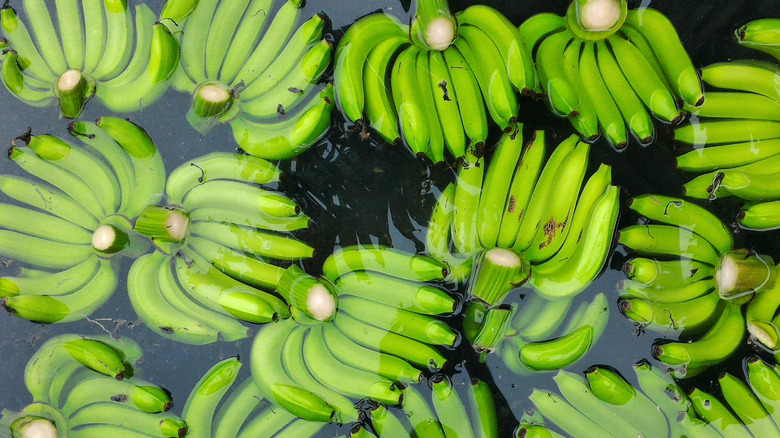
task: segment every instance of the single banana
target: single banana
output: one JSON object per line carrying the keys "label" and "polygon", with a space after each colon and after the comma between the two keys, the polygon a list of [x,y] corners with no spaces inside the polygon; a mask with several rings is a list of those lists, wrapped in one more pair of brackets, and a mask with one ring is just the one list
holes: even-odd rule
{"label": "single banana", "polygon": [[704,94],[700,80],[689,56],[685,50],[672,24],[668,18],[656,10],[651,8],[630,10],[626,17],[626,23],[637,28],[647,40],[655,53],[660,55],[658,60],[676,95],[680,97],[688,104],[697,107],[704,103]]}
{"label": "single banana", "polygon": [[748,438],[752,436],[741,422],[730,410],[728,406],[715,397],[702,391],[698,388],[694,388],[688,395],[692,405],[699,417],[709,424],[722,435],[725,434],[736,437],[744,438]]}
{"label": "single banana", "polygon": [[459,26],[466,25],[478,28],[488,35],[499,50],[507,70],[510,81],[519,92],[524,95],[532,95],[536,81],[536,75],[529,49],[525,44],[518,29],[502,14],[495,9],[488,6],[478,5],[472,5],[456,15]]}
{"label": "single banana", "polygon": [[334,58],[334,75],[337,79],[335,93],[339,107],[350,121],[355,122],[362,119],[365,106],[365,95],[362,78],[365,62],[371,50],[380,42],[395,36],[402,37],[408,37],[408,27],[401,24],[395,17],[382,13],[378,13],[367,16],[353,24],[342,37],[336,50]]}
{"label": "single banana", "polygon": [[[218,0],[199,0],[193,11],[187,16],[180,42],[181,46],[181,59],[182,71],[191,80],[187,84],[192,89],[180,89],[180,91],[192,92],[197,85],[207,81],[205,62],[205,52],[209,30],[216,9],[218,4]],[[175,83],[178,89],[178,82]]]}
{"label": "single banana", "polygon": [[295,322],[289,319],[265,325],[258,332],[252,345],[251,360],[252,375],[262,394],[275,404],[282,407],[297,416],[313,421],[329,422],[336,416],[336,410],[328,404],[324,398],[296,385],[285,372],[278,353],[281,349],[287,337],[296,326]]}
{"label": "single banana", "polygon": [[126,67],[132,53],[134,34],[132,13],[126,0],[104,0],[103,8],[105,12],[107,37],[104,51],[95,69],[91,74],[99,81],[107,80],[116,76]]}
{"label": "single banana", "polygon": [[212,24],[208,31],[205,50],[205,67],[206,77],[210,79],[216,79],[225,60],[227,52],[238,26],[247,9],[250,0],[235,0],[228,2],[219,2],[212,18]]}
{"label": "single banana", "polygon": [[514,132],[503,134],[496,146],[484,179],[479,197],[479,208],[477,222],[479,241],[484,248],[491,248],[496,246],[502,220],[502,210],[504,209],[512,181],[512,175],[520,158],[523,148],[522,124],[520,124]]}
{"label": "single banana", "polygon": [[780,201],[773,201],[771,202],[759,203],[746,208],[737,215],[737,220],[741,226],[749,229],[764,230],[768,230],[780,228]]}
{"label": "single banana", "polygon": [[546,148],[544,131],[540,130],[535,132],[533,136],[525,146],[520,160],[516,165],[502,214],[500,227],[497,238],[496,245],[501,248],[512,248],[514,244],[524,216],[533,193],[534,188],[545,163]]}
{"label": "single banana", "polygon": [[538,389],[534,389],[529,399],[543,416],[553,422],[567,433],[576,436],[591,436],[610,437],[614,436],[580,412],[568,403],[562,397],[555,393]]}
{"label": "single banana", "polygon": [[327,84],[318,95],[312,98],[297,111],[295,115],[288,115],[280,121],[257,120],[250,118],[240,117],[231,123],[234,137],[242,150],[251,155],[271,160],[286,159],[292,158],[304,152],[319,140],[327,131],[330,126],[331,114],[334,105],[332,84]]}
{"label": "single banana", "polygon": [[465,156],[466,138],[458,104],[456,92],[443,54],[439,51],[429,51],[429,78],[431,82],[432,96],[435,105],[439,123],[442,128],[445,146],[451,155],[455,158],[459,158]]}
{"label": "single banana", "polygon": [[516,93],[508,76],[506,65],[502,63],[500,51],[491,38],[482,30],[474,26],[463,25],[458,28],[458,38],[455,42],[455,45],[471,67],[480,86],[488,111],[493,119],[501,129],[506,130],[517,120],[518,106]]}
{"label": "single banana", "polygon": [[94,425],[117,426],[148,435],[159,437],[168,437],[172,438],[186,434],[188,429],[187,424],[179,418],[171,413],[151,414],[140,411],[126,405],[109,402],[96,402],[74,413],[68,420],[68,427],[77,431],[83,426]]}
{"label": "single banana", "polygon": [[436,419],[437,418],[427,400],[414,385],[408,385],[402,389],[403,394],[401,406],[412,427],[414,433],[418,436],[424,436],[434,438],[446,438],[441,425]]}
{"label": "single banana", "polygon": [[[323,338],[323,328],[320,324],[311,328],[303,344],[303,354],[307,364],[310,364],[309,370],[315,378],[327,387],[337,392],[356,399],[369,398],[390,405],[399,405],[401,396],[400,389],[396,388],[391,381],[374,373],[352,367],[337,360],[328,349]],[[349,375],[350,379],[343,379],[344,375]]]}
{"label": "single banana", "polygon": [[687,282],[680,285],[679,279],[676,284],[671,284],[665,287],[658,288],[654,287],[646,287],[637,282],[629,281],[625,281],[618,284],[618,293],[625,298],[639,298],[656,303],[679,303],[695,299],[705,295],[715,289],[716,285],[714,278],[700,281]]}
{"label": "single banana", "polygon": [[192,389],[185,404],[182,417],[186,422],[188,430],[187,435],[195,438],[212,436],[212,423],[217,406],[234,382],[242,365],[237,357],[231,357],[216,364],[205,373]]}
{"label": "single banana", "polygon": [[355,342],[367,348],[397,356],[421,368],[440,369],[444,367],[447,361],[444,356],[431,346],[422,343],[378,328],[362,322],[343,312],[339,312],[333,323],[343,334]]}
{"label": "single banana", "polygon": [[742,343],[745,333],[745,320],[738,305],[727,304],[717,321],[702,338],[694,342],[688,343],[676,342],[658,345],[653,348],[653,355],[659,360],[670,365],[685,365],[695,368],[719,363],[732,354]]}
{"label": "single banana", "polygon": [[[457,306],[456,300],[444,291],[436,287],[402,279],[377,272],[365,271],[355,271],[340,276],[334,283],[340,296],[354,296],[418,313],[431,315],[446,314],[454,312]],[[382,291],[392,290],[393,294],[387,294]]]}
{"label": "single banana", "polygon": [[663,82],[643,55],[634,45],[619,36],[613,35],[607,41],[621,69],[636,93],[645,105],[655,116],[673,124],[677,124],[683,117],[677,108],[672,94],[668,91]]}
{"label": "single banana", "polygon": [[662,300],[670,302],[661,302],[649,301],[639,298],[625,298],[620,301],[619,306],[621,311],[627,318],[644,325],[653,330],[665,332],[669,330],[686,330],[695,331],[710,326],[713,320],[721,314],[723,307],[717,292],[713,291],[687,301]]}
{"label": "single banana", "polygon": [[780,74],[776,71],[769,70],[760,66],[748,63],[740,62],[723,62],[708,65],[702,69],[702,80],[713,87],[750,92],[765,96],[776,101],[780,100],[780,90],[775,84]]}
{"label": "single banana", "polygon": [[31,29],[41,53],[52,71],[56,74],[60,74],[68,69],[62,47],[48,9],[44,0],[24,0],[24,6],[25,12],[30,23]]}
{"label": "single banana", "polygon": [[154,143],[144,129],[134,123],[114,117],[100,117],[95,124],[104,131],[120,145],[130,157],[134,168],[135,182],[135,188],[132,193],[132,200],[127,206],[123,205],[120,213],[130,217],[135,217],[148,205],[154,205],[161,199],[164,186],[165,171],[162,159]]}
{"label": "single banana", "polygon": [[[547,36],[540,44],[535,58],[537,62],[540,85],[547,95],[549,104],[556,113],[563,116],[574,117],[579,116],[580,98],[575,85],[567,75],[564,65],[564,55],[565,49],[574,36],[569,32],[565,30]],[[588,85],[586,79],[583,84]]]}
{"label": "single banana", "polygon": [[372,48],[368,55],[363,72],[363,76],[365,95],[365,112],[366,122],[386,141],[392,144],[397,144],[401,141],[397,115],[391,93],[385,82],[389,69],[390,63],[400,50],[404,50],[408,44],[408,38],[397,36],[381,42]]}
{"label": "single banana", "polygon": [[720,388],[724,398],[753,436],[772,437],[776,437],[780,436],[780,431],[765,408],[745,383],[736,377],[727,373],[723,373],[719,378]]}
{"label": "single banana", "polygon": [[[7,40],[10,47],[17,52],[27,61],[27,65],[26,69],[31,77],[43,83],[52,83],[62,71],[56,73],[52,71],[44,60],[30,35],[24,22],[20,20],[15,10],[9,5],[5,5],[0,11],[0,27],[2,27],[3,35]],[[8,55],[5,60],[9,60]]]}
{"label": "single banana", "polygon": [[238,210],[244,210],[254,213],[260,213],[278,217],[290,217],[300,214],[300,207],[292,200],[280,193],[264,189],[254,185],[232,180],[225,179],[212,181],[198,185],[189,190],[180,203],[188,210],[193,210],[199,208],[234,208]]}
{"label": "single banana", "polygon": [[[759,142],[751,141],[726,145],[705,147],[682,154],[677,157],[677,167],[682,170],[689,171],[704,171],[750,164],[775,155],[780,154],[780,139],[772,139]],[[713,93],[708,93],[708,103]]]}
{"label": "single banana", "polygon": [[392,97],[396,108],[404,141],[415,155],[429,154],[429,149],[431,138],[431,127],[428,122],[428,104],[421,95],[419,89],[420,85],[417,73],[417,56],[420,51],[416,46],[409,46],[398,55],[394,62],[390,77]]}
{"label": "single banana", "polygon": [[80,245],[89,245],[92,241],[92,233],[73,223],[49,214],[10,204],[0,204],[0,227],[23,234],[52,241]]}
{"label": "single banana", "polygon": [[417,77],[418,91],[422,100],[425,104],[423,108],[429,129],[430,133],[429,145],[426,154],[434,164],[444,162],[445,139],[434,99],[434,86],[431,82],[429,55],[427,51],[418,51],[415,64]]}
{"label": "single banana", "polygon": [[627,143],[627,137],[626,126],[617,103],[611,94],[606,84],[606,80],[612,78],[605,78],[599,68],[596,52],[596,43],[588,42],[583,45],[583,52],[580,59],[579,70],[587,96],[593,104],[597,113],[601,130],[613,146],[618,149],[623,149]]}
{"label": "single banana", "polygon": [[324,276],[334,283],[341,276],[349,272],[362,270],[378,272],[407,280],[424,282],[434,280],[440,280],[446,277],[446,269],[437,261],[428,257],[406,253],[402,251],[380,245],[373,247],[345,247],[337,250],[324,261],[323,268]]}
{"label": "single banana", "polygon": [[633,225],[619,231],[618,242],[628,247],[643,254],[652,255],[665,255],[679,257],[685,257],[715,266],[719,258],[718,252],[707,240],[686,229],[667,225]]}
{"label": "single banana", "polygon": [[445,376],[438,374],[431,379],[432,390],[432,403],[437,416],[445,435],[456,435],[460,437],[470,438],[475,436],[470,423],[466,407],[464,401],[457,392],[450,380]]}
{"label": "single banana", "polygon": [[741,27],[735,31],[735,36],[739,44],[746,47],[762,51],[771,55],[780,60],[780,38],[778,38],[778,19],[766,18],[752,21]]}
{"label": "single banana", "polygon": [[285,269],[246,255],[242,252],[207,239],[190,235],[186,241],[189,248],[208,261],[218,269],[227,275],[241,282],[259,289],[272,290],[276,289]]}
{"label": "single banana", "polygon": [[645,216],[650,219],[671,225],[675,225],[693,232],[706,239],[720,254],[733,248],[733,239],[731,233],[717,217],[693,203],[680,199],[657,195],[643,195],[630,200],[628,206],[633,210]]}
{"label": "single banana", "polygon": [[619,66],[616,59],[604,41],[598,41],[597,46],[597,62],[604,82],[618,107],[625,123],[641,144],[648,144],[653,141],[655,132],[653,123],[643,104],[632,88]]}
{"label": "single banana", "polygon": [[589,141],[596,140],[600,135],[598,125],[598,116],[595,108],[591,102],[587,99],[587,92],[581,76],[579,67],[582,50],[584,43],[578,40],[574,40],[564,49],[563,56],[563,68],[566,74],[566,78],[575,90],[579,99],[580,104],[577,116],[569,119],[574,127],[580,134],[584,138]]}
{"label": "single banana", "polygon": [[84,57],[83,72],[93,72],[99,63],[104,52],[107,40],[106,35],[106,18],[103,9],[103,0],[82,0],[82,4],[84,28]]}
{"label": "single banana", "polygon": [[[297,58],[294,52],[305,49],[305,44],[300,48],[300,42],[295,42],[294,46],[300,49],[292,50],[285,54],[294,31],[304,36],[310,31],[311,27],[305,24],[295,30],[300,17],[303,4],[302,0],[287,0],[276,13],[273,19],[258,43],[231,82],[231,86],[237,86],[242,82],[246,85],[251,84],[260,78],[267,70],[272,62],[294,62]],[[316,42],[321,37],[317,36],[312,40],[303,37],[304,41]],[[199,55],[203,56],[205,48],[200,48]],[[317,16],[309,22],[317,23]],[[299,38],[292,37],[297,41]]]}
{"label": "single banana", "polygon": [[451,47],[443,52],[451,80],[455,96],[466,136],[470,142],[469,148],[477,148],[483,145],[488,135],[487,115],[477,80],[473,69],[468,63],[457,47]]}
{"label": "single banana", "polygon": [[485,163],[484,159],[479,158],[467,151],[465,158],[459,165],[455,189],[452,231],[455,250],[466,257],[470,257],[480,249],[478,220],[480,212],[479,204],[484,178],[484,169]]}
{"label": "single banana", "polygon": [[259,42],[264,35],[264,30],[270,25],[269,14],[273,6],[273,0],[251,0],[248,4],[228,47],[220,69],[218,78],[221,83],[233,85],[236,75],[248,59]]}

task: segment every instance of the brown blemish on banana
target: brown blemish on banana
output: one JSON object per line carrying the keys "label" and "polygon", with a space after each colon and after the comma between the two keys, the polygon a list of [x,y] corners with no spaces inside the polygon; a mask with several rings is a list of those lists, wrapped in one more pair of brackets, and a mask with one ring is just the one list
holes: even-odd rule
{"label": "brown blemish on banana", "polygon": [[556,222],[555,218],[551,218],[550,221],[545,224],[544,229],[544,233],[547,238],[547,240],[543,242],[539,245],[539,250],[549,245],[556,236],[559,230],[563,230],[565,228],[568,221],[568,218],[561,222]]}

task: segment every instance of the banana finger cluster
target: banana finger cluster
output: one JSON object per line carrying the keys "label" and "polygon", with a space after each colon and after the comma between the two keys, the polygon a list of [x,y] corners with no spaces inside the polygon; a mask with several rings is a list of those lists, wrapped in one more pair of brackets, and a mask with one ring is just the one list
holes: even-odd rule
{"label": "banana finger cluster", "polygon": [[[619,231],[619,242],[643,256],[631,259],[623,267],[630,280],[620,284],[618,291],[621,295],[620,308],[625,316],[645,327],[666,333],[670,330],[681,331],[686,335],[707,331],[703,336],[696,336],[693,342],[656,343],[653,349],[654,356],[661,361],[678,369],[680,376],[691,377],[726,359],[742,344],[746,331],[741,305],[748,302],[748,308],[755,308],[750,319],[760,322],[755,327],[756,334],[761,335],[758,329],[772,329],[771,321],[777,308],[772,302],[776,299],[771,291],[775,284],[776,270],[772,258],[746,250],[735,250],[731,233],[714,215],[689,201],[657,195],[644,195],[631,199],[630,208],[655,223],[630,226]],[[771,348],[777,348],[777,344],[767,340]]]}
{"label": "banana finger cluster", "polygon": [[535,15],[524,22],[519,29],[526,46],[532,51],[538,70],[540,90],[546,94],[547,102],[554,112],[569,119],[576,130],[586,139],[595,140],[602,133],[615,148],[622,149],[628,144],[628,131],[642,144],[650,144],[656,135],[651,115],[670,124],[679,123],[683,117],[676,103],[677,98],[692,107],[699,107],[705,100],[699,77],[671,22],[659,12],[650,8],[627,10],[625,0],[575,0],[570,5],[565,17],[549,13]]}
{"label": "banana finger cluster", "polygon": [[311,437],[328,423],[307,420],[297,417],[291,413],[274,405],[258,387],[251,377],[245,379],[228,394],[238,375],[242,365],[237,358],[229,358],[218,363],[208,370],[192,390],[184,407],[183,416],[189,429],[187,436],[191,438],[223,438],[273,436],[296,438]]}
{"label": "banana finger cluster", "polygon": [[[136,6],[134,15],[126,0],[58,0],[52,3],[41,0],[23,0],[27,23],[21,19],[8,3],[0,10],[0,26],[8,44],[0,75],[5,86],[16,98],[35,106],[45,106],[57,99],[64,118],[75,118],[80,115],[87,101],[95,95],[110,111],[129,112],[144,108],[158,99],[168,88],[170,79],[179,64],[179,43],[166,27],[158,22],[150,8],[143,4]],[[50,15],[47,4],[56,5],[56,26]]]}
{"label": "banana finger cluster", "polygon": [[[780,84],[780,66],[775,63],[751,60],[736,60],[710,65],[702,68],[702,78],[709,86],[729,91],[707,91],[705,104],[697,108],[686,108],[695,116],[690,123],[675,130],[675,140],[686,145],[692,145],[694,149],[677,157],[677,167],[688,172],[705,172],[685,184],[684,188],[686,196],[711,200],[733,196],[754,203],[748,206],[738,219],[743,226],[750,229],[771,229],[780,226],[778,203],[773,201],[780,199],[780,190],[777,183],[780,172]],[[775,32],[780,33],[779,25]]]}
{"label": "banana finger cluster", "polygon": [[218,123],[231,123],[236,143],[249,154],[270,159],[292,158],[306,150],[327,131],[334,102],[332,86],[317,84],[331,61],[332,43],[322,35],[327,18],[319,13],[299,26],[303,0],[285,0],[272,17],[268,15],[274,8],[273,0],[200,1],[168,0],[160,17],[180,29],[181,65],[173,81],[174,89],[193,94],[193,105],[186,118],[198,130],[205,133]]}
{"label": "banana finger cluster", "polygon": [[573,437],[608,436],[620,437],[625,436],[666,437],[681,436],[718,437],[761,437],[778,436],[780,432],[777,425],[780,420],[777,392],[780,388],[780,376],[775,366],[768,364],[755,355],[743,360],[746,382],[726,372],[718,377],[717,396],[695,387],[685,392],[668,374],[653,368],[644,359],[633,366],[640,388],[635,388],[616,372],[606,367],[594,366],[585,371],[586,379],[562,370],[554,377],[560,394],[536,388],[530,398],[536,408],[537,413],[525,415],[517,432],[520,437],[561,437],[556,431],[547,428],[546,420]]}
{"label": "banana finger cluster", "polygon": [[373,128],[388,142],[398,144],[402,138],[414,154],[427,156],[435,163],[444,161],[446,151],[454,158],[463,157],[468,149],[482,147],[488,135],[487,113],[501,129],[508,130],[516,120],[518,109],[517,92],[531,93],[535,79],[533,65],[516,29],[501,13],[487,6],[475,5],[453,16],[445,0],[425,0],[418,3],[411,26],[402,25],[396,18],[382,13],[367,16],[353,24],[343,36],[336,51],[335,62],[336,98],[347,119],[353,122],[363,121],[365,126]]}
{"label": "banana finger cluster", "polygon": [[435,316],[452,314],[458,303],[445,292],[424,282],[444,279],[446,272],[443,265],[430,258],[406,253],[385,247],[363,248],[345,247],[331,255],[323,266],[323,278],[312,277],[296,267],[288,268],[277,289],[290,305],[291,318],[265,325],[256,336],[251,353],[252,374],[256,384],[269,400],[299,417],[312,421],[347,423],[359,419],[354,400],[366,399],[392,406],[400,405],[403,398],[400,384],[420,384],[426,371],[440,370],[448,361],[438,348],[455,346],[459,334]]}
{"label": "banana finger cluster", "polygon": [[150,329],[166,337],[189,344],[205,344],[221,340],[232,341],[248,336],[248,329],[240,321],[260,324],[290,317],[287,304],[273,293],[285,270],[274,263],[310,258],[314,249],[292,236],[291,232],[309,227],[309,220],[295,202],[280,193],[262,188],[258,185],[277,181],[281,173],[276,166],[262,159],[250,156],[215,152],[181,165],[171,173],[166,184],[167,206],[150,205],[140,215],[135,224],[136,231],[152,239],[158,250],[140,258],[134,263],[128,276],[128,291],[131,302],[138,315]]}
{"label": "banana finger cluster", "polygon": [[131,222],[148,203],[157,203],[162,195],[165,172],[161,156],[145,131],[132,123],[118,118],[104,117],[94,123],[74,122],[69,131],[85,143],[82,147],[48,135],[20,137],[27,146],[14,145],[9,151],[9,158],[23,170],[38,179],[14,175],[0,175],[0,190],[8,197],[32,208],[0,203],[0,255],[24,263],[17,276],[0,278],[0,289],[4,306],[15,315],[32,321],[48,323],[74,321],[88,316],[112,295],[118,283],[116,255],[138,256],[148,249],[148,240],[133,231]]}
{"label": "banana finger cluster", "polygon": [[133,376],[133,366],[141,357],[142,352],[136,343],[127,338],[117,340],[109,336],[83,337],[72,333],[53,337],[41,346],[30,360],[25,371],[25,383],[34,401],[19,412],[3,411],[0,427],[9,428],[13,436],[78,436],[87,437],[110,436],[145,436],[178,438],[187,434],[187,425],[177,416],[168,412],[174,404],[166,389]]}
{"label": "banana finger cluster", "polygon": [[[609,317],[609,305],[604,294],[598,293],[591,302],[580,303],[573,309],[573,298],[549,301],[536,294],[523,303],[512,317],[507,327],[502,329],[503,335],[496,347],[496,352],[510,370],[521,375],[528,375],[532,372],[542,372],[562,369],[571,365],[586,355],[604,333]],[[482,331],[491,325],[484,323]]]}

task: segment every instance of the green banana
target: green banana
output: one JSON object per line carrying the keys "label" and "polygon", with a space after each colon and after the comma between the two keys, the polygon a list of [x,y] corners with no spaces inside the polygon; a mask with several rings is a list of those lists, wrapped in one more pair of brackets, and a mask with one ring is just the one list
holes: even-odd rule
{"label": "green banana", "polygon": [[460,396],[451,382],[445,376],[437,375],[432,378],[431,382],[433,390],[432,395],[432,403],[442,428],[446,436],[454,436],[467,438],[474,437],[474,433],[471,426],[464,401]]}
{"label": "green banana", "polygon": [[185,404],[182,417],[186,422],[188,430],[188,436],[197,437],[211,437],[212,422],[217,406],[235,380],[242,365],[237,358],[231,357],[216,364],[204,374],[191,391]]}
{"label": "green banana", "polygon": [[421,282],[444,279],[447,274],[446,268],[440,263],[432,258],[406,253],[402,251],[380,245],[372,247],[362,247],[354,246],[341,248],[337,250],[326,259],[323,265],[323,273],[326,278],[333,282],[343,275],[353,271],[373,271],[412,281],[417,281]]}

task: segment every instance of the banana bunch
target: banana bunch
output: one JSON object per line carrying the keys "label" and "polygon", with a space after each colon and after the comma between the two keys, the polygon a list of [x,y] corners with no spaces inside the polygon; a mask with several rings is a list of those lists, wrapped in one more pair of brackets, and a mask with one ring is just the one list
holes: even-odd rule
{"label": "banana bunch", "polygon": [[443,265],[433,259],[379,246],[369,248],[345,247],[335,252],[323,264],[323,278],[312,277],[295,266],[288,268],[277,289],[290,305],[291,318],[267,324],[256,334],[251,353],[252,375],[257,386],[270,401],[299,417],[311,421],[344,423],[357,421],[358,415],[353,400],[368,399],[391,406],[399,405],[403,398],[400,384],[420,384],[425,370],[439,370],[447,364],[447,358],[438,350],[439,346],[454,347],[460,335],[435,316],[451,314],[457,307],[457,301],[442,290],[423,283],[443,279],[446,274]]}
{"label": "banana bunch", "polygon": [[[0,11],[0,27],[8,45],[0,73],[5,87],[18,99],[34,106],[46,106],[57,98],[63,117],[74,118],[79,116],[88,100],[95,96],[109,109],[116,112],[131,112],[147,107],[157,100],[167,89],[171,78],[179,63],[179,43],[165,26],[159,23],[150,8],[143,4],[136,5],[134,15],[126,0],[58,0],[51,2],[43,0],[24,0],[23,4],[28,23],[22,21],[7,1]],[[51,3],[56,6],[56,27],[48,7]]]}
{"label": "banana bunch", "polygon": [[271,18],[268,13],[274,8],[273,0],[201,0],[168,0],[159,18],[180,32],[181,66],[173,80],[173,88],[193,95],[193,103],[186,119],[204,135],[217,123],[231,123],[235,139],[241,149],[252,155],[269,159],[285,159],[294,157],[303,152],[324,135],[330,125],[330,116],[334,102],[332,85],[317,85],[330,63],[332,48],[331,40],[322,37],[327,18],[320,13],[299,25],[304,0],[286,0]]}
{"label": "banana bunch", "polygon": [[521,421],[518,436],[531,437],[560,437],[557,433],[544,427],[544,419],[548,420],[573,437],[611,436],[620,437],[672,437],[685,436],[708,437],[780,437],[780,402],[777,395],[780,390],[780,375],[775,365],[768,364],[755,355],[743,360],[746,382],[728,373],[722,373],[718,378],[718,387],[714,388],[719,397],[694,387],[686,392],[666,373],[652,368],[644,359],[633,366],[642,391],[634,387],[615,371],[607,367],[593,366],[585,371],[585,379],[565,371],[560,371],[554,379],[561,395],[536,388],[530,398],[540,415],[527,416]]}
{"label": "banana bunch", "polygon": [[370,15],[359,20],[347,30],[336,49],[334,74],[337,102],[348,120],[372,128],[387,142],[397,145],[402,139],[415,155],[427,155],[434,163],[443,162],[446,150],[454,158],[464,157],[468,151],[481,149],[488,135],[487,113],[502,130],[510,130],[516,120],[518,111],[517,93],[531,94],[535,83],[535,73],[531,59],[516,28],[499,12],[487,6],[474,5],[453,16],[446,0],[422,0],[417,2],[411,26],[402,25],[395,17],[381,13]]}
{"label": "banana bunch", "polygon": [[149,205],[139,216],[134,227],[135,231],[151,239],[159,250],[135,260],[128,276],[128,292],[132,305],[141,319],[149,328],[161,335],[187,344],[205,344],[221,340],[234,341],[248,336],[248,329],[240,321],[260,324],[290,317],[288,305],[273,293],[286,270],[274,264],[312,257],[313,248],[292,236],[291,232],[309,227],[310,220],[293,200],[280,193],[262,188],[258,185],[278,181],[281,172],[276,166],[261,158],[229,153],[215,152],[182,164],[171,172],[165,185],[168,206]]}
{"label": "banana bunch", "polygon": [[223,438],[272,436],[294,438],[306,438],[314,435],[328,423],[307,421],[273,405],[250,377],[244,380],[227,395],[238,376],[242,364],[234,356],[218,363],[208,370],[192,390],[184,407],[183,416],[189,429],[187,438]]}
{"label": "banana bunch", "polygon": [[146,132],[135,124],[119,118],[103,117],[95,123],[75,122],[70,125],[70,133],[79,138],[85,145],[79,146],[49,135],[24,135],[13,142],[25,142],[27,146],[13,145],[9,151],[9,158],[23,170],[38,179],[15,175],[0,175],[0,192],[30,208],[4,203],[0,205],[0,256],[24,263],[17,276],[0,277],[0,292],[4,307],[17,316],[37,322],[49,323],[74,321],[86,317],[103,304],[113,294],[118,282],[116,255],[136,257],[149,249],[148,240],[134,231],[130,221],[137,216],[147,204],[157,203],[161,197],[165,175],[162,158]]}
{"label": "banana bunch", "polygon": [[30,360],[25,371],[25,383],[34,400],[19,413],[4,410],[0,419],[0,436],[29,437],[68,437],[126,436],[181,437],[187,433],[187,425],[177,416],[168,412],[174,404],[168,391],[152,383],[133,377],[133,366],[143,354],[137,344],[128,338],[116,339],[106,335],[87,337],[71,334],[54,336],[43,344]]}
{"label": "banana bunch", "polygon": [[773,305],[775,298],[776,268],[771,257],[744,250],[733,250],[733,236],[717,217],[691,202],[659,195],[644,195],[631,199],[629,207],[652,222],[630,226],[619,231],[619,243],[641,254],[625,263],[624,272],[629,279],[618,286],[621,299],[619,306],[625,316],[640,325],[666,334],[671,330],[689,334],[707,331],[692,342],[655,343],[652,353],[657,359],[673,367],[680,367],[678,374],[691,377],[729,357],[744,341],[746,320],[740,306],[745,303],[754,310],[747,322],[759,339],[770,344],[768,348],[779,348],[768,340],[764,330],[778,330],[771,322],[778,305]]}
{"label": "banana bunch", "polygon": [[[611,185],[611,167],[602,164],[584,183],[590,146],[573,135],[559,144],[546,161],[545,131],[537,131],[524,147],[521,127],[516,131],[504,134],[499,141],[486,170],[485,159],[468,154],[458,172],[457,182],[448,186],[442,193],[432,214],[426,239],[426,247],[429,254],[449,266],[451,281],[463,281],[471,275],[471,282],[479,281],[471,274],[475,253],[502,247],[504,259],[518,266],[530,264],[529,284],[540,294],[551,301],[571,297],[584,290],[601,271],[612,244],[612,237],[617,219],[619,196],[618,188]],[[471,286],[472,295],[492,306],[500,304],[505,294],[519,282],[515,279],[494,284],[499,290],[487,293]]]}
{"label": "banana bunch", "polygon": [[768,53],[780,61],[780,19],[772,18],[754,20],[736,30],[735,35],[737,42],[742,46]]}
{"label": "banana bunch", "polygon": [[573,309],[573,298],[550,301],[537,294],[532,295],[519,309],[514,311],[507,327],[502,329],[502,335],[496,348],[496,352],[510,370],[521,375],[528,375],[532,372],[542,372],[562,369],[571,365],[586,355],[603,334],[609,319],[609,306],[605,294],[599,293],[589,302],[581,302]]}
{"label": "banana bunch", "polygon": [[[779,200],[780,192],[777,182],[780,171],[780,65],[768,62],[751,60],[736,60],[709,65],[702,69],[702,80],[714,88],[729,91],[708,91],[706,103],[698,108],[685,108],[695,116],[689,123],[674,130],[675,140],[686,145],[692,145],[694,149],[677,157],[677,168],[689,172],[706,172],[690,180],[684,187],[686,196],[710,200],[733,196],[755,203]],[[778,205],[768,202],[740,218],[741,225],[751,229],[769,229],[777,227]],[[745,32],[744,28],[752,27],[752,22],[737,32]]]}
{"label": "banana bunch", "polygon": [[602,133],[615,148],[622,149],[628,144],[628,131],[642,144],[650,144],[656,135],[651,115],[665,122],[677,124],[684,118],[676,103],[677,98],[692,108],[704,104],[704,96],[699,77],[672,24],[663,14],[649,7],[628,11],[625,0],[575,0],[570,5],[565,17],[549,13],[538,14],[525,21],[519,28],[524,43],[532,52],[538,71],[540,91],[546,93],[547,103],[556,114],[568,118],[576,130],[586,139],[595,140]]}

